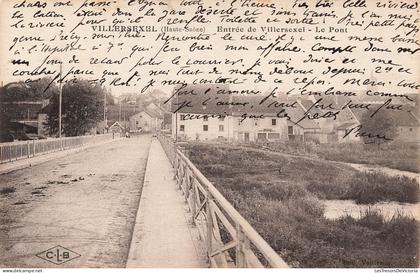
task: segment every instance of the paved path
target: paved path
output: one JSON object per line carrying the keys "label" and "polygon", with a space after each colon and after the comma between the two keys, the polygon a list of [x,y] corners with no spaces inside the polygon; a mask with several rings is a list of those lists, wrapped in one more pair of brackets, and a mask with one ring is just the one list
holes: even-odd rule
{"label": "paved path", "polygon": [[[150,144],[151,136],[140,136],[93,147],[55,160],[51,160],[34,166],[0,175],[0,267],[125,267],[135,219],[139,202]],[[82,256],[61,265],[56,265],[38,258],[34,255],[57,245],[61,245],[80,254]]]}
{"label": "paved path", "polygon": [[202,267],[207,267],[206,260],[202,246],[202,241],[199,240],[198,230],[192,225],[186,204],[180,192],[177,188],[174,179],[174,172],[170,163],[164,152],[163,148],[157,139],[153,139],[151,146],[146,171],[142,194],[141,198],[127,264],[127,267],[184,267],[193,267],[197,268]]}
{"label": "paved path", "polygon": [[61,151],[56,151],[40,155],[33,157],[20,159],[13,161],[0,164],[0,174],[2,174],[21,169],[34,166],[45,162],[51,160],[58,160],[59,158],[83,151],[86,149],[106,144],[111,142],[123,140],[125,138],[115,137],[117,138],[101,141],[94,143],[88,144],[82,147],[71,148]]}

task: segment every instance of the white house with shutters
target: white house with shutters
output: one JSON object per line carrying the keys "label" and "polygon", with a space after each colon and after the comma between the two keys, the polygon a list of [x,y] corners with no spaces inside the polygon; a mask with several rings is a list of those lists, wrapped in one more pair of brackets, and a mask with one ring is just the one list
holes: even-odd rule
{"label": "white house with shutters", "polygon": [[[304,116],[304,108],[298,103],[289,102],[286,111],[289,118],[283,117],[285,114],[279,114],[282,108],[276,107],[267,107],[273,100],[265,100],[263,104],[258,103],[264,99],[264,96],[249,95],[245,96],[236,95],[228,89],[228,85],[187,85],[186,87],[176,90],[171,100],[172,122],[172,138],[179,140],[220,140],[244,142],[292,140],[303,140],[306,132],[316,132],[320,129],[318,125],[311,120],[305,119],[299,122],[299,119]],[[245,113],[248,117],[244,118]]]}

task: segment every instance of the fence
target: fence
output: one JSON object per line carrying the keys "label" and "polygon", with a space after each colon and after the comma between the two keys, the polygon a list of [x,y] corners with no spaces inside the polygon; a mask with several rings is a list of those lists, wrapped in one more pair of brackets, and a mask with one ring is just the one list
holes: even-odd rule
{"label": "fence", "polygon": [[82,136],[72,137],[63,137],[61,140],[57,138],[55,139],[33,140],[13,142],[3,143],[0,144],[0,163],[4,163],[26,158],[34,157],[43,154],[80,147],[86,146],[95,143],[110,140],[114,138],[113,134],[105,134],[101,135]]}
{"label": "fence", "polygon": [[262,267],[287,268],[288,266],[284,261],[234,208],[211,183],[190,161],[176,146],[169,138],[159,135],[159,139],[168,157],[176,171],[176,179],[178,187],[182,192],[189,207],[192,215],[192,220],[198,228],[201,237],[205,243],[207,253],[211,267],[219,267],[223,268],[230,267],[249,268]]}

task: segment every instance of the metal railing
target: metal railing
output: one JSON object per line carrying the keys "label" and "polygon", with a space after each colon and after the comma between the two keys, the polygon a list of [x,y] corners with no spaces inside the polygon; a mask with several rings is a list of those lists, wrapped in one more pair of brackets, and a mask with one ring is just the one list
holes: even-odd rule
{"label": "metal railing", "polygon": [[22,159],[29,158],[44,154],[86,146],[91,144],[110,140],[118,136],[117,135],[113,136],[113,134],[104,134],[100,135],[95,135],[71,137],[63,137],[61,140],[57,138],[53,139],[33,140],[12,142],[0,143],[0,163],[5,163]]}
{"label": "metal railing", "polygon": [[189,207],[192,217],[192,221],[198,228],[200,236],[205,243],[210,266],[224,268],[228,267],[249,268],[263,267],[282,268],[289,267],[286,263],[268,244],[210,182],[176,146],[170,139],[162,135],[157,135],[164,149],[176,172],[176,177],[177,185],[182,192]]}

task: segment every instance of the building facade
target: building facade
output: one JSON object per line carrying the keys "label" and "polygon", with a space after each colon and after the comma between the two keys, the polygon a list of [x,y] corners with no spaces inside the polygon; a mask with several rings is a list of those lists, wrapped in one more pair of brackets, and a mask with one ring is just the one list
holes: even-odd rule
{"label": "building facade", "polygon": [[[242,142],[247,143],[251,142],[286,141],[290,140],[297,141],[305,139],[305,133],[309,133],[316,134],[320,128],[316,123],[308,119],[300,120],[304,115],[304,109],[298,104],[290,103],[290,109],[287,109],[288,117],[283,117],[277,113],[281,110],[277,108],[270,108],[260,104],[264,97],[255,95],[243,96],[234,95],[233,91],[227,89],[225,85],[195,85],[184,87],[181,95],[172,99],[172,138],[179,140],[223,140],[231,142]],[[267,104],[271,101],[263,100]],[[188,107],[179,107],[184,105],[188,105]]]}
{"label": "building facade", "polygon": [[158,113],[154,113],[151,111],[147,110],[143,110],[129,117],[129,125],[130,131],[152,132],[155,132],[161,128],[161,125],[163,120]]}

